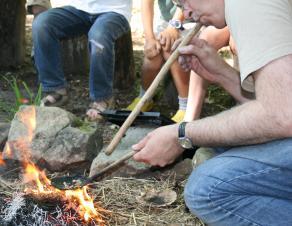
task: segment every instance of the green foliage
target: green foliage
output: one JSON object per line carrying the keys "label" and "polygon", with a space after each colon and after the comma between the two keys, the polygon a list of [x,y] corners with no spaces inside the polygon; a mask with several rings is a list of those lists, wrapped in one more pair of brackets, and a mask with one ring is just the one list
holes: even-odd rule
{"label": "green foliage", "polygon": [[25,82],[22,82],[23,85],[29,97],[29,104],[33,105],[38,106],[41,104],[41,98],[42,90],[42,86],[40,85],[39,87],[36,95],[32,92]]}
{"label": "green foliage", "polygon": [[205,116],[209,116],[217,114],[232,107],[236,104],[235,100],[222,88],[216,85],[210,85],[208,88],[207,95],[204,106],[203,111],[203,115]]}
{"label": "green foliage", "polygon": [[71,125],[71,126],[75,128],[79,128],[81,131],[86,132],[88,133],[93,131],[94,127],[93,129],[93,124],[92,124],[89,122],[83,120],[77,117],[75,118],[74,119]]}
{"label": "green foliage", "polygon": [[22,93],[19,85],[16,78],[12,78],[12,81],[7,78],[5,78],[5,79],[13,90],[15,97],[15,102],[14,106],[7,104],[4,100],[0,100],[0,109],[5,112],[8,113],[10,119],[12,114],[12,118],[13,116],[18,110],[21,105],[32,105],[39,106],[41,102],[42,86],[40,85],[36,94],[32,91],[24,81],[21,83],[24,88],[25,92],[25,94]]}

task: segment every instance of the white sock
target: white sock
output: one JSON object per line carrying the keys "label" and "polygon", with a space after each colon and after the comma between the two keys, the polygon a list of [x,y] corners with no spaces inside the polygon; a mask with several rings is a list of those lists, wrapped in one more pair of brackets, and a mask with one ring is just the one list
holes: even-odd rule
{"label": "white sock", "polygon": [[144,90],[142,86],[140,86],[139,97],[140,98],[144,95],[146,91]]}
{"label": "white sock", "polygon": [[178,95],[179,105],[179,110],[186,110],[187,106],[187,104],[188,98],[186,97],[187,98],[183,98],[179,96]]}

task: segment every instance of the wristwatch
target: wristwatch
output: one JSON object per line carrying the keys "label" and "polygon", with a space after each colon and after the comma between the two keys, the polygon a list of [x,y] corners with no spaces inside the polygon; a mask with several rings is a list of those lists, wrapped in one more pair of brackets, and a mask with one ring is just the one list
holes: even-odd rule
{"label": "wristwatch", "polygon": [[182,148],[187,149],[193,149],[194,147],[192,143],[191,139],[185,136],[185,127],[187,123],[188,122],[182,122],[179,124],[178,133],[178,141]]}
{"label": "wristwatch", "polygon": [[173,19],[169,21],[169,25],[179,30],[184,30],[184,28],[182,22],[179,20],[177,20]]}

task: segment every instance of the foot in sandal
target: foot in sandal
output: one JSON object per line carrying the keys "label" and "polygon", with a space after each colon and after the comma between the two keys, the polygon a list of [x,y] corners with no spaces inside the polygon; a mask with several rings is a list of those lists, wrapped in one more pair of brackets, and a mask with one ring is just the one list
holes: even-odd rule
{"label": "foot in sandal", "polygon": [[41,101],[41,106],[52,106],[59,107],[63,106],[67,103],[69,99],[67,94],[67,90],[65,88],[50,92],[46,92],[44,97]]}
{"label": "foot in sandal", "polygon": [[113,100],[111,97],[110,99],[102,101],[95,101],[90,104],[89,108],[86,113],[87,119],[90,121],[99,121],[103,119],[103,118],[100,113],[107,109],[112,108],[113,108]]}

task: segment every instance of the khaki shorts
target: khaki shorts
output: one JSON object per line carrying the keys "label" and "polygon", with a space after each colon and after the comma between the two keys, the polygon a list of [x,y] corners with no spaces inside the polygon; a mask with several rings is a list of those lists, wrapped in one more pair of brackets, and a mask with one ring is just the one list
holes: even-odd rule
{"label": "khaki shorts", "polygon": [[35,5],[37,5],[45,7],[47,9],[51,8],[51,5],[50,0],[27,0],[26,6],[27,8],[28,13],[32,14],[30,13],[33,13],[31,11],[31,7]]}

